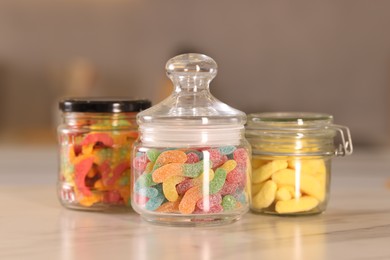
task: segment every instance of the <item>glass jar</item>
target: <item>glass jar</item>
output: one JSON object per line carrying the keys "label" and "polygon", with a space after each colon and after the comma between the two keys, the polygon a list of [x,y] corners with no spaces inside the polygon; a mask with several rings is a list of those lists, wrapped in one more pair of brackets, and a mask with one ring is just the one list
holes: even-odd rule
{"label": "glass jar", "polygon": [[252,147],[252,172],[251,181],[252,187],[251,210],[260,213],[280,215],[301,215],[322,213],[326,208],[329,197],[329,193],[331,166],[331,158],[337,156],[352,155],[353,148],[349,128],[333,124],[333,117],[327,114],[309,113],[292,113],[261,113],[248,115],[248,122],[246,128],[246,136]]}
{"label": "glass jar", "polygon": [[244,128],[246,117],[245,113],[232,108],[213,97],[209,90],[209,83],[215,76],[217,72],[217,65],[214,60],[203,54],[183,54],[170,59],[166,65],[167,74],[174,84],[174,92],[166,99],[160,103],[138,114],[137,119],[139,126],[140,136],[134,146],[133,157],[132,180],[133,189],[132,204],[134,210],[140,214],[142,218],[149,222],[172,225],[205,225],[227,223],[238,219],[249,210],[249,199],[250,145],[245,139]]}
{"label": "glass jar", "polygon": [[125,208],[130,208],[130,158],[133,142],[138,136],[137,125],[135,120],[137,112],[151,107],[150,101],[144,100],[109,99],[65,99],[58,104],[62,112],[63,122],[58,128],[59,146],[59,163],[58,196],[61,204],[67,208],[89,210],[103,210]]}

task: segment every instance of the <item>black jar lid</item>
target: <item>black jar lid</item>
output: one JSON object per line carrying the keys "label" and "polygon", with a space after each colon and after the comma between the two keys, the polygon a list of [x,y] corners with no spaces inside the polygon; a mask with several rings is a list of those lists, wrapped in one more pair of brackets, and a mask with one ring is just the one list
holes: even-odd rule
{"label": "black jar lid", "polygon": [[71,98],[67,99],[64,99],[59,102],[59,107],[61,111],[66,112],[71,112],[94,113],[115,113],[138,112],[144,110],[151,107],[151,101],[144,99],[137,99],[115,98]]}

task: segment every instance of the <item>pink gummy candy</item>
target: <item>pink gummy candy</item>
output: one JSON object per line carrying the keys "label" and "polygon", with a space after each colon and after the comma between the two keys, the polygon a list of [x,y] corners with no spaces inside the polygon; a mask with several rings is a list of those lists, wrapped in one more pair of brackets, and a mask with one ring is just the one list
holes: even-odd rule
{"label": "pink gummy candy", "polygon": [[145,171],[147,164],[149,161],[146,154],[143,154],[143,155],[136,157],[133,161],[133,165],[134,169],[141,172]]}
{"label": "pink gummy candy", "polygon": [[93,194],[92,193],[88,187],[86,186],[85,181],[87,175],[93,164],[93,157],[89,157],[81,161],[75,165],[75,184],[80,192],[84,195],[86,196],[90,196]]}
{"label": "pink gummy candy", "polygon": [[100,143],[108,147],[112,147],[114,143],[114,140],[108,134],[104,133],[89,133],[81,143],[81,145],[86,145]]}
{"label": "pink gummy candy", "polygon": [[214,169],[219,167],[228,160],[227,156],[226,155],[222,155],[219,150],[215,149],[208,149],[210,150],[206,150],[210,153],[210,160],[212,163],[212,168],[214,168]]}
{"label": "pink gummy candy", "polygon": [[192,179],[187,179],[183,181],[176,186],[177,193],[181,196],[185,194],[188,190],[194,186],[193,181],[192,183]]}
{"label": "pink gummy candy", "polygon": [[223,211],[223,207],[220,205],[216,205],[212,207],[207,211],[205,211],[197,207],[195,209],[193,213],[194,214],[202,214],[206,213],[210,214],[214,213],[218,213],[222,211]]}
{"label": "pink gummy candy", "polygon": [[191,152],[187,154],[187,161],[184,163],[190,164],[199,162],[200,160],[199,161],[199,156],[195,153],[193,152]]}
{"label": "pink gummy candy", "polygon": [[242,165],[246,165],[248,159],[248,155],[246,150],[243,148],[237,148],[233,153],[233,157],[237,164]]}
{"label": "pink gummy candy", "polygon": [[206,206],[208,201],[208,207],[211,208],[212,208],[217,205],[220,205],[222,201],[222,197],[221,194],[211,194],[213,195],[206,196],[198,200],[196,205],[197,205],[198,208],[202,210],[205,210],[205,204]]}
{"label": "pink gummy candy", "polygon": [[111,190],[113,191],[108,191],[104,193],[103,200],[104,203],[117,204],[123,203],[123,200],[119,192],[115,190]]}
{"label": "pink gummy candy", "polygon": [[224,185],[220,191],[219,190],[220,195],[225,196],[223,195],[233,194],[235,193],[239,185],[238,183],[232,183],[228,181],[227,180],[224,184]]}

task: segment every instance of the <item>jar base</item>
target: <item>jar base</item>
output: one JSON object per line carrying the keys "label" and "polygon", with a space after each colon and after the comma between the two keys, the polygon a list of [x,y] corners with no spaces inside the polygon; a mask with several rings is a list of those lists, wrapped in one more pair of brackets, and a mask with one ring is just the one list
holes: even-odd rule
{"label": "jar base", "polygon": [[237,215],[232,216],[230,215],[222,215],[215,216],[217,215],[199,216],[163,216],[159,215],[159,216],[144,215],[140,217],[145,221],[152,224],[158,225],[169,226],[184,227],[207,226],[217,226],[229,224],[234,222],[240,219],[242,215],[237,216]]}
{"label": "jar base", "polygon": [[131,207],[129,206],[119,205],[99,204],[95,204],[89,207],[87,207],[83,205],[75,203],[65,203],[61,202],[61,204],[64,208],[72,210],[84,211],[97,212],[129,212],[133,211]]}
{"label": "jar base", "polygon": [[256,209],[252,208],[250,209],[252,213],[262,215],[270,215],[284,217],[291,217],[306,216],[319,215],[325,212],[323,210],[318,209],[314,210],[300,212],[290,213],[284,213],[282,214],[271,210],[261,209]]}

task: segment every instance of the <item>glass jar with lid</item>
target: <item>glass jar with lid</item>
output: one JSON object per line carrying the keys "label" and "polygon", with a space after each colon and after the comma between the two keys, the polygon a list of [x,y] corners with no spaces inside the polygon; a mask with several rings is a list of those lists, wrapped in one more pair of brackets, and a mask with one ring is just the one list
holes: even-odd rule
{"label": "glass jar with lid", "polygon": [[137,119],[140,135],[134,146],[133,156],[132,183],[133,188],[132,203],[133,208],[147,221],[163,224],[174,225],[205,225],[227,223],[238,219],[249,210],[249,195],[250,147],[245,138],[244,127],[246,120],[246,114],[221,102],[211,95],[209,88],[210,81],[217,75],[217,65],[213,59],[205,55],[191,53],[177,56],[169,60],[166,65],[167,75],[173,82],[174,90],[171,95],[160,103],[138,114]]}
{"label": "glass jar with lid", "polygon": [[135,119],[138,112],[150,107],[151,103],[147,100],[119,99],[65,99],[60,102],[59,106],[62,113],[63,123],[58,127],[59,149],[59,175],[57,188],[59,200],[63,206],[73,209],[90,210],[97,211],[119,209],[130,209],[130,173],[132,144],[138,136],[138,127]]}
{"label": "glass jar with lid", "polygon": [[322,213],[326,208],[329,197],[331,166],[331,159],[335,156],[343,156],[352,154],[353,149],[350,133],[347,127],[333,124],[333,117],[327,114],[311,113],[299,113],[289,112],[287,113],[261,113],[248,115],[248,122],[246,128],[246,136],[252,147],[252,172],[251,183],[252,187],[251,210],[259,213],[281,215],[301,215]]}

